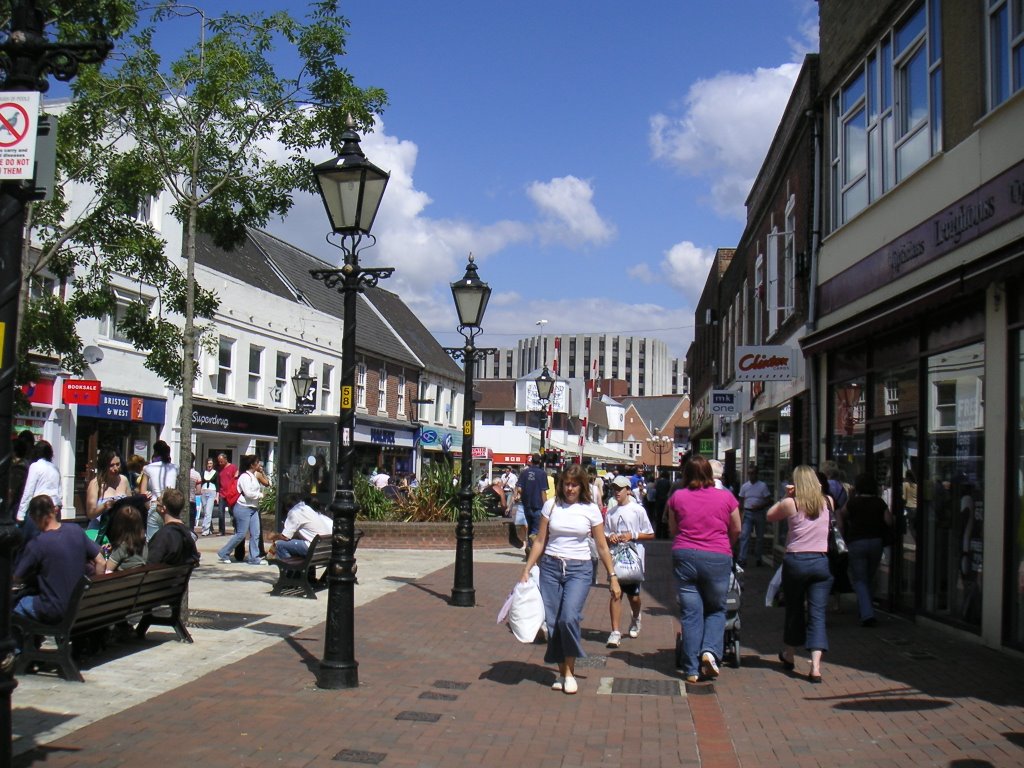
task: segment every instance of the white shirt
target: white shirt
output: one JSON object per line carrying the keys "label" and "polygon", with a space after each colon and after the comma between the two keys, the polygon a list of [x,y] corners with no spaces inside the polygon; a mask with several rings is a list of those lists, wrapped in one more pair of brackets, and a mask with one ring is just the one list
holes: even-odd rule
{"label": "white shirt", "polygon": [[281,535],[288,539],[296,539],[311,542],[316,535],[329,536],[333,531],[333,520],[329,517],[318,512],[301,501],[288,512]]}
{"label": "white shirt", "polygon": [[31,499],[38,495],[49,495],[57,508],[62,507],[61,480],[59,471],[53,463],[44,459],[37,459],[29,467],[24,488],[17,513],[17,521],[23,521]]}
{"label": "white shirt", "polygon": [[376,475],[372,480],[375,487],[379,489],[382,489],[388,485],[390,481],[390,477],[388,474],[381,472]]}
{"label": "white shirt", "polygon": [[588,541],[592,536],[593,527],[602,524],[601,512],[595,503],[588,504],[578,503],[566,505],[554,499],[546,501],[541,511],[542,516],[548,519],[548,533],[544,553],[569,560],[591,560],[591,551]]}
{"label": "white shirt", "polygon": [[237,482],[237,487],[240,494],[239,502],[245,506],[255,508],[263,495],[262,487],[252,472],[246,472],[239,475]]}
{"label": "white shirt", "polygon": [[158,499],[165,489],[176,487],[178,468],[174,463],[166,463],[158,461],[147,464],[143,469],[143,473],[147,478],[147,491],[151,498]]}

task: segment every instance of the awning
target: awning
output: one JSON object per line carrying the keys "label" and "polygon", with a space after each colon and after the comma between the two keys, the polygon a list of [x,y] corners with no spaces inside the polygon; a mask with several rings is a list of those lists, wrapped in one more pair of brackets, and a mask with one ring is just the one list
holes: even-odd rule
{"label": "awning", "polygon": [[[598,460],[623,464],[631,464],[636,461],[624,453],[614,450],[606,445],[587,440],[583,445],[583,458],[590,458]],[[580,449],[578,439],[569,445],[555,439],[545,440],[545,448],[561,450],[568,456],[580,456]],[[540,432],[535,430],[528,430],[531,443],[531,452],[540,451]]]}

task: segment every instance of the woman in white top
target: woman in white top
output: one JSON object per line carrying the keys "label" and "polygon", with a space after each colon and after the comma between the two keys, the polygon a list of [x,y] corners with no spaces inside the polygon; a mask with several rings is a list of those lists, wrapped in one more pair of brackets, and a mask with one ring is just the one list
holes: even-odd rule
{"label": "woman in white top", "polygon": [[[654,539],[655,534],[644,507],[633,498],[631,491],[631,483],[627,477],[620,477],[613,481],[614,501],[609,505],[604,527],[604,533],[609,547],[623,542],[634,542],[643,564],[645,554],[643,545],[640,541]],[[641,627],[641,583],[622,585],[622,593],[628,596],[632,614],[631,622],[628,633],[631,638],[638,637]],[[610,599],[611,632],[607,641],[607,646],[613,648],[618,647],[621,641],[620,618],[622,604],[621,597],[613,594]]]}
{"label": "woman in white top", "polygon": [[139,493],[149,496],[150,502],[150,508],[147,517],[147,541],[149,541],[159,528],[163,526],[162,514],[157,511],[157,502],[165,489],[175,487],[177,482],[178,468],[171,460],[171,451],[169,446],[164,440],[158,440],[153,446],[153,457],[150,463],[144,467],[139,486]]}
{"label": "woman in white top", "polygon": [[542,509],[538,533],[529,554],[521,579],[527,582],[532,566],[539,563],[540,576],[539,585],[544,602],[548,639],[545,662],[558,664],[559,674],[552,688],[573,695],[579,689],[574,672],[576,658],[586,655],[581,645],[580,624],[593,573],[588,539],[596,542],[599,558],[608,572],[610,589],[614,597],[621,597],[621,589],[613,572],[613,565],[605,537],[600,510],[591,498],[589,480],[581,465],[570,465],[559,477],[554,498],[547,501]]}
{"label": "woman in white top", "polygon": [[256,471],[258,460],[255,455],[242,455],[239,460],[239,473],[237,481],[237,487],[240,495],[232,510],[235,524],[235,533],[218,552],[218,558],[220,563],[229,563],[233,562],[230,556],[236,545],[244,541],[247,533],[250,535],[248,563],[252,565],[267,564],[260,556],[259,548],[260,538],[260,527],[258,505],[263,495],[263,487],[257,478]]}
{"label": "woman in white top", "polygon": [[112,449],[104,449],[99,453],[96,476],[87,484],[86,497],[86,515],[90,520],[88,528],[93,529],[100,528],[103,523],[103,515],[111,510],[116,502],[131,493],[128,478],[121,473],[121,459]]}
{"label": "woman in white top", "polygon": [[218,483],[219,473],[215,466],[212,458],[207,458],[205,469],[201,476],[200,488],[202,511],[200,518],[201,536],[212,536],[212,513],[218,493]]}
{"label": "woman in white top", "polygon": [[44,440],[40,440],[34,443],[33,452],[33,463],[29,466],[17,514],[17,521],[24,521],[26,517],[26,512],[32,498],[39,495],[48,495],[53,502],[55,508],[59,511],[62,505],[61,478],[58,468],[52,463],[53,455],[52,445]]}

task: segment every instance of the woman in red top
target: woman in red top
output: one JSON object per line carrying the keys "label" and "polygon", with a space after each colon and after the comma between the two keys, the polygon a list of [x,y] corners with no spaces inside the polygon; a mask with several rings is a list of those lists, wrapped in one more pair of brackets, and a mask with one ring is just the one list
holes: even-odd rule
{"label": "woman in red top", "polygon": [[731,492],[715,488],[712,467],[706,458],[695,454],[685,465],[683,471],[684,488],[673,493],[666,506],[670,536],[673,540],[673,565],[681,613],[684,671],[687,682],[697,682],[699,670],[707,678],[717,678],[723,651],[726,599],[732,565],[732,548],[740,532],[741,524],[737,500]]}

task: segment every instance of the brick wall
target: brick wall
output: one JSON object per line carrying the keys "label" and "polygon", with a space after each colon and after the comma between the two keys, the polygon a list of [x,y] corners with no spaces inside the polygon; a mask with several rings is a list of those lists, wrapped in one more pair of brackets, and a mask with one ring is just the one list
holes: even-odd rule
{"label": "brick wall", "polygon": [[[356,520],[356,528],[364,532],[359,544],[359,548],[382,549],[416,549],[429,550],[456,549],[455,522],[433,523],[390,523]],[[474,524],[474,549],[496,549],[509,547],[507,524],[500,520],[489,520]]]}

